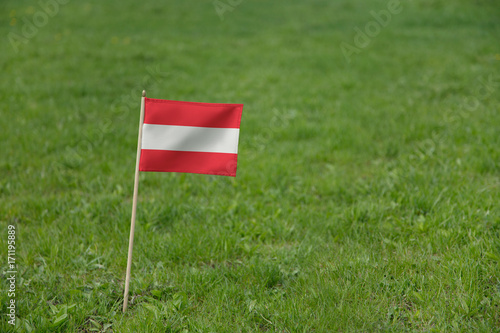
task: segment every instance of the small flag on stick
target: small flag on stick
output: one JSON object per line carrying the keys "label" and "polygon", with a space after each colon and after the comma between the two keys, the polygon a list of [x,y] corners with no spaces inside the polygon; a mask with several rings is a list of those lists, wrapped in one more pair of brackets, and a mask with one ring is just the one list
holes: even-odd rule
{"label": "small flag on stick", "polygon": [[140,171],[181,172],[231,176],[236,177],[236,172],[239,132],[243,104],[224,104],[181,102],[146,98],[140,161]]}
{"label": "small flag on stick", "polygon": [[179,172],[218,175],[235,177],[236,173],[239,133],[243,104],[222,104],[185,102],[147,98],[144,90],[142,96],[135,177],[129,245],[124,297],[123,312],[127,310],[135,224],[137,203],[139,175],[139,171],[162,172]]}

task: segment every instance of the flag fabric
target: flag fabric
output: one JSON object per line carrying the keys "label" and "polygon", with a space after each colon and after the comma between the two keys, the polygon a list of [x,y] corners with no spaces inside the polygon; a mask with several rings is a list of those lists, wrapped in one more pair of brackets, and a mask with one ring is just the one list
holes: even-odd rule
{"label": "flag fabric", "polygon": [[236,173],[239,133],[243,104],[223,104],[186,102],[145,98],[143,127],[139,168],[140,171],[193,173],[219,175],[236,177]]}

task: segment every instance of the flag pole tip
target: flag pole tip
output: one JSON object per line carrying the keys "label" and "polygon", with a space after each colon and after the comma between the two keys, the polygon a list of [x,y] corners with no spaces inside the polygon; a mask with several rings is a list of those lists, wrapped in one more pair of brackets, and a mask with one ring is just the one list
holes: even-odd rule
{"label": "flag pole tip", "polygon": [[144,89],[142,92],[142,97],[146,97],[146,92]]}

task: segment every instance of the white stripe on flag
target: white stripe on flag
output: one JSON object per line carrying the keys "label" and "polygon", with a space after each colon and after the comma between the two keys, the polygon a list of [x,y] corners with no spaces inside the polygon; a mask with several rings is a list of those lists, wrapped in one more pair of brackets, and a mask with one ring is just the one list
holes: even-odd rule
{"label": "white stripe on flag", "polygon": [[167,125],[147,124],[143,124],[142,149],[161,150],[186,151],[199,152],[229,153],[237,154],[238,150],[239,129],[235,128],[215,128],[203,127],[181,126]]}

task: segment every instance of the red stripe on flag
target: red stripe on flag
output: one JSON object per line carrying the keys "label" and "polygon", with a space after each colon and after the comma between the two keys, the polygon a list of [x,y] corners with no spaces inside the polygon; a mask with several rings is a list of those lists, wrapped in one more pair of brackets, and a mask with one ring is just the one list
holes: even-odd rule
{"label": "red stripe on flag", "polygon": [[236,177],[237,154],[221,153],[192,152],[182,151],[156,150],[142,149],[140,159],[140,171],[163,172],[173,172],[192,173],[218,175]]}
{"label": "red stripe on flag", "polygon": [[226,128],[240,128],[240,124],[243,104],[223,104],[209,103],[187,102],[176,101],[145,98],[145,110],[144,123],[151,124],[167,125],[188,126]]}

